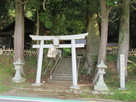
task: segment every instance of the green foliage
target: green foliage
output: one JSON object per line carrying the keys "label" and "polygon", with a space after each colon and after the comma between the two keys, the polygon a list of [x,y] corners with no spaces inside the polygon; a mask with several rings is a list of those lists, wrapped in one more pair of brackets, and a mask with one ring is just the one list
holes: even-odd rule
{"label": "green foliage", "polygon": [[117,5],[117,4],[119,0],[106,0],[107,7],[108,6],[113,6]]}
{"label": "green foliage", "polygon": [[[85,23],[86,21],[85,16],[86,12],[85,9],[80,9],[80,8],[75,5],[79,5],[82,8],[84,7],[84,4],[81,3],[76,1],[71,2],[71,1],[56,0],[54,1],[48,1],[47,4],[46,11],[41,12],[40,15],[40,22],[41,20],[44,24],[46,28],[50,29],[52,34],[55,35],[60,35],[71,34],[84,32],[82,31],[86,29],[85,27]],[[81,14],[82,12],[82,16]]]}
{"label": "green foliage", "polygon": [[71,49],[69,48],[64,48],[63,51],[63,55],[64,57],[71,56]]}
{"label": "green foliage", "polygon": [[80,73],[79,71],[80,74],[78,75],[86,75],[88,71],[88,69],[83,69],[83,67],[80,71],[79,69]]}
{"label": "green foliage", "polygon": [[64,0],[52,0],[52,2],[62,2]]}
{"label": "green foliage", "polygon": [[116,61],[116,56],[114,55],[107,55],[106,58],[107,61],[110,62]]}
{"label": "green foliage", "polygon": [[28,10],[35,11],[33,10],[40,9],[41,5],[42,5],[42,1],[40,0],[28,0],[28,1],[25,5],[25,9]]}
{"label": "green foliage", "polygon": [[13,12],[10,12],[14,10],[13,9],[14,1],[10,0],[0,0],[0,30],[4,28],[6,26],[12,22],[13,18],[14,17],[10,15],[13,15]]}
{"label": "green foliage", "polygon": [[99,5],[99,0],[87,0],[87,10],[90,12],[97,12]]}
{"label": "green foliage", "polygon": [[48,11],[46,12],[47,11],[40,13],[40,19],[43,23],[44,22],[46,28],[51,29],[51,28],[53,25],[52,21],[51,20],[52,16],[48,14],[50,13]]}
{"label": "green foliage", "polygon": [[136,65],[136,58],[134,57],[129,57],[128,64],[128,68],[127,66],[128,70],[128,78],[133,79],[135,79]]}

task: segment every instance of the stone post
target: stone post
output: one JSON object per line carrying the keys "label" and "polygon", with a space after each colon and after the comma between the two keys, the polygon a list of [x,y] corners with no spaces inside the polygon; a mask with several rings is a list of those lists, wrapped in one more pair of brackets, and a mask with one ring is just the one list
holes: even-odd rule
{"label": "stone post", "polygon": [[99,91],[108,91],[108,88],[104,81],[105,68],[107,68],[107,67],[104,63],[102,59],[99,65],[97,65],[98,69],[98,73],[99,77],[98,80],[94,86],[94,90]]}
{"label": "stone post", "polygon": [[0,55],[4,54],[3,53],[3,50],[1,48],[0,50]]}
{"label": "stone post", "polygon": [[38,66],[37,70],[36,79],[36,83],[32,84],[32,86],[41,86],[42,85],[41,80],[42,67],[43,53],[44,40],[41,40],[40,45],[39,54],[38,59],[38,63],[37,68]]}
{"label": "stone post", "polygon": [[15,62],[13,63],[16,71],[15,75],[12,79],[13,82],[20,83],[25,81],[25,77],[24,79],[21,75],[21,71],[23,67],[24,63],[20,60],[20,58]]}
{"label": "stone post", "polygon": [[120,54],[120,88],[118,89],[122,90],[125,90],[125,55],[124,54]]}

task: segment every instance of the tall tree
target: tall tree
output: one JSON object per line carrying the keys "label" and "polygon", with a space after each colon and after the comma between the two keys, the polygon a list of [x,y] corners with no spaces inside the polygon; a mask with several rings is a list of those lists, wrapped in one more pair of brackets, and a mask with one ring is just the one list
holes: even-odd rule
{"label": "tall tree", "polygon": [[[119,58],[120,54],[124,54],[125,56],[125,68],[127,68],[128,53],[129,49],[129,4],[130,0],[122,0],[123,5],[124,4],[121,9],[121,13],[120,17],[121,15],[120,22],[119,37],[119,41],[118,52],[117,67],[118,73],[120,69],[119,66]],[[126,74],[127,76],[127,73]]]}
{"label": "tall tree", "polygon": [[98,65],[102,59],[104,62],[106,59],[106,52],[107,42],[108,28],[108,21],[109,17],[108,19],[109,15],[109,9],[108,9],[106,4],[106,0],[100,0],[101,8],[101,38],[100,47],[98,61]]}
{"label": "tall tree", "polygon": [[98,16],[97,12],[98,8],[98,0],[87,0],[87,6],[88,4],[87,9],[88,9],[87,12],[88,10],[87,14],[88,12],[87,32],[89,33],[87,37],[87,53],[86,57],[87,59],[85,65],[88,69],[88,72],[87,73],[92,75],[96,64],[97,63],[97,59],[99,50],[100,39],[100,35],[98,21]]}
{"label": "tall tree", "polygon": [[24,58],[23,56],[24,50],[24,0],[16,0],[16,5],[15,12],[16,10],[15,16],[16,14],[15,22],[16,20],[15,25],[14,40],[14,61],[16,61],[20,58],[23,62]]}
{"label": "tall tree", "polygon": [[[109,0],[111,1],[105,0],[100,0],[101,10],[101,37],[100,46],[98,59],[97,64],[99,64],[102,59],[105,63],[106,59],[106,54],[107,46],[108,32],[108,28],[109,18],[110,10],[114,8],[116,6],[116,2],[115,1],[117,0]],[[99,74],[98,75],[98,70],[93,81],[94,82],[96,82],[97,79]]]}

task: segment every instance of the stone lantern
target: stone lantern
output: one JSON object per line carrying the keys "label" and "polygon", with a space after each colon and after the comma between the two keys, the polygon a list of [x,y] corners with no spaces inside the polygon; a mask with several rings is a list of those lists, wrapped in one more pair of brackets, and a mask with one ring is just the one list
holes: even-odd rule
{"label": "stone lantern", "polygon": [[25,81],[25,77],[24,79],[21,75],[21,71],[23,68],[24,63],[20,60],[20,58],[15,62],[13,63],[16,71],[15,75],[12,79],[13,82],[20,83]]}
{"label": "stone lantern", "polygon": [[99,74],[98,80],[94,86],[94,90],[99,91],[108,91],[108,88],[104,81],[105,68],[107,68],[107,67],[104,63],[102,59],[99,65],[97,65],[98,69],[98,76]]}

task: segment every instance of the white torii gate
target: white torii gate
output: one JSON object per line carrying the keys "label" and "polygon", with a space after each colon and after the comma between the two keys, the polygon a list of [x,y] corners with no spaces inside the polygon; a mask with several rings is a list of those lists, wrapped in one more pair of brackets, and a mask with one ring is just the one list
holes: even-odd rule
{"label": "white torii gate", "polygon": [[[37,86],[39,86],[43,83],[40,83],[41,79],[42,64],[43,56],[43,48],[55,48],[53,47],[58,48],[71,48],[72,52],[72,76],[73,86],[72,84],[71,88],[78,89],[79,89],[77,81],[77,74],[78,76],[77,71],[76,56],[76,48],[80,48],[85,46],[84,45],[83,43],[79,44],[76,44],[75,41],[77,39],[85,39],[85,38],[88,34],[89,33],[86,33],[82,34],[72,35],[56,36],[39,36],[31,35],[29,36],[33,39],[31,40],[36,40],[40,41],[40,45],[33,45],[33,48],[39,48],[39,52],[38,63],[37,68],[36,83],[32,85]],[[60,45],[59,40],[71,40],[71,44],[61,44]],[[53,40],[53,44],[43,44],[45,43],[43,42],[48,40]]]}

